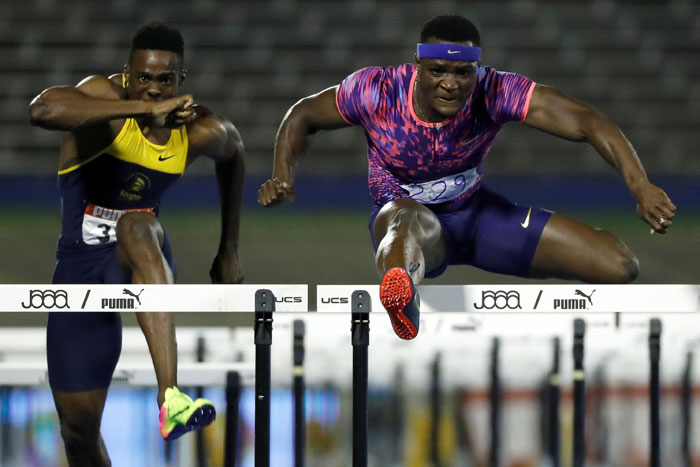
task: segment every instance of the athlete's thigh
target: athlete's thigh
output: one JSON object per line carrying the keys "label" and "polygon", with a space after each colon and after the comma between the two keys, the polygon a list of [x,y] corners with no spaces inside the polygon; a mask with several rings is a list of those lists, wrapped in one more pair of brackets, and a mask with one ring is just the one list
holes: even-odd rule
{"label": "athlete's thigh", "polygon": [[68,392],[76,392],[109,387],[120,354],[122,341],[122,327],[119,313],[77,311],[79,312],[51,312],[48,317],[47,330],[47,357],[49,382],[53,391]]}
{"label": "athlete's thigh", "polygon": [[411,199],[404,198],[392,201],[386,204],[379,209],[375,208],[370,217],[370,229],[375,253],[382,240],[391,230],[402,231],[412,236],[421,249],[426,261],[426,272],[438,267],[445,261],[448,252],[447,243],[441,222],[436,214],[425,206]]}
{"label": "athlete's thigh", "polygon": [[542,232],[552,213],[549,211],[516,204],[486,187],[482,187],[474,196],[473,204],[468,208],[473,211],[472,226],[459,238],[465,238],[463,246],[459,254],[455,255],[454,262],[462,264],[469,264],[491,272],[528,277],[535,252]]}
{"label": "athlete's thigh", "polygon": [[638,268],[637,260],[622,242],[610,232],[594,228],[586,224],[556,213],[550,219],[543,232],[533,260],[531,275],[535,277],[554,277],[594,282],[627,282],[635,278]]}
{"label": "athlete's thigh", "polygon": [[117,268],[128,269],[135,259],[160,256],[165,259],[174,277],[176,277],[176,268],[168,235],[157,217],[147,213],[136,212],[124,214],[117,224],[117,249],[116,254]]}
{"label": "athlete's thigh", "polygon": [[[76,392],[108,387],[121,350],[122,335],[121,320],[119,313],[88,310],[81,310],[72,312],[52,312],[48,314],[47,331],[47,355],[49,382],[52,390],[66,392]],[[82,254],[65,255],[58,260],[53,279],[53,284],[100,284],[107,283],[107,278],[112,275],[113,283],[122,283],[125,278],[124,271],[117,266],[115,247],[88,249]]]}

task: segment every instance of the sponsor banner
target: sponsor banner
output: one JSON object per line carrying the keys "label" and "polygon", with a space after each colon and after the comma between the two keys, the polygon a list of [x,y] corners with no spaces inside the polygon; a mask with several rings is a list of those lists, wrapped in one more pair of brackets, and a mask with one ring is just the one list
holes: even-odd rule
{"label": "sponsor banner", "polygon": [[[418,285],[422,312],[612,312],[700,312],[700,285],[678,285],[672,284],[590,285],[580,284],[548,285],[470,285],[466,286],[436,285]],[[371,295],[373,310],[382,311],[378,285],[329,285],[317,287],[317,311],[330,312],[350,312],[350,295],[356,290],[366,290]]]}
{"label": "sponsor banner", "polygon": [[27,285],[0,285],[0,312],[103,311],[184,312],[251,312],[255,310],[255,292],[260,289],[270,289],[275,296],[276,311],[304,312],[308,310],[308,285],[189,285],[170,284],[165,285],[131,284],[89,284],[85,285],[69,284],[29,284]]}

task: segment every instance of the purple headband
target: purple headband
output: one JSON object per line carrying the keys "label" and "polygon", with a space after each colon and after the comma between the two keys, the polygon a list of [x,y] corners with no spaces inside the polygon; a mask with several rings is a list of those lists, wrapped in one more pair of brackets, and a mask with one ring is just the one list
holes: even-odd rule
{"label": "purple headband", "polygon": [[448,60],[473,61],[480,61],[481,48],[472,46],[468,46],[456,44],[442,43],[419,43],[417,46],[417,55],[419,59],[443,59]]}

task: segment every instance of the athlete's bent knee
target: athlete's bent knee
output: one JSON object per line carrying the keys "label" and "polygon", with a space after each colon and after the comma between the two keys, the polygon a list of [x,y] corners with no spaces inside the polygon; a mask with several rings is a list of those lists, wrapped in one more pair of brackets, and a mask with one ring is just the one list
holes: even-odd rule
{"label": "athlete's bent knee", "polygon": [[129,213],[122,216],[117,225],[117,236],[118,246],[130,263],[144,262],[149,263],[160,259],[164,236],[162,228],[156,218],[149,214],[143,213]]}
{"label": "athlete's bent knee", "polygon": [[394,224],[407,216],[411,216],[416,218],[421,207],[419,203],[409,199],[399,199],[390,202],[383,206],[376,218],[380,219],[390,225]]}
{"label": "athlete's bent knee", "polygon": [[100,435],[99,431],[100,421],[91,421],[87,418],[79,421],[72,421],[60,418],[60,431],[66,450],[70,453],[80,454],[86,452],[91,452],[99,446]]}
{"label": "athlete's bent knee", "polygon": [[629,283],[635,280],[639,274],[639,261],[631,252],[627,251],[618,259],[618,269],[619,271],[617,279],[615,282],[620,283]]}
{"label": "athlete's bent knee", "polygon": [[133,212],[126,214],[119,219],[116,230],[117,234],[117,239],[122,242],[129,241],[141,242],[145,240],[149,240],[155,238],[161,241],[162,233],[162,229],[157,219],[150,214],[138,212]]}

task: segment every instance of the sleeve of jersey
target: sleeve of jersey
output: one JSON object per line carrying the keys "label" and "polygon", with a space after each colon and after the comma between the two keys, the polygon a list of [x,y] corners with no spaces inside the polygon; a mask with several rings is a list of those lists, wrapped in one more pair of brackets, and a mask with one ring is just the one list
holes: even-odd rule
{"label": "sleeve of jersey", "polygon": [[358,70],[345,78],[339,86],[336,95],[336,104],[340,114],[350,125],[364,125],[379,106],[381,88],[384,72],[382,68],[376,67],[370,67]]}
{"label": "sleeve of jersey", "polygon": [[486,91],[486,102],[488,111],[491,117],[496,123],[501,124],[511,121],[524,121],[527,116],[531,97],[536,83],[526,77],[513,73],[493,71],[493,75],[489,77],[488,84]]}

